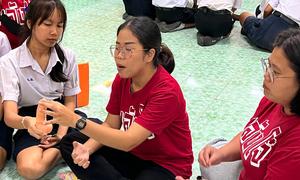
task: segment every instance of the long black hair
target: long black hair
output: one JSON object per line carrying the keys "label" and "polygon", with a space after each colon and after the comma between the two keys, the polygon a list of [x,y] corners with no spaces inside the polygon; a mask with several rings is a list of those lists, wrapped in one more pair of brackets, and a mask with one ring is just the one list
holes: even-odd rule
{"label": "long black hair", "polygon": [[[33,27],[36,25],[40,25],[42,24],[44,20],[51,16],[55,9],[56,8],[60,14],[61,19],[62,17],[63,27],[63,32],[60,41],[54,45],[54,47],[56,51],[59,58],[60,62],[57,62],[50,73],[50,76],[53,81],[58,82],[65,82],[68,80],[66,76],[63,72],[63,63],[67,61],[65,61],[65,56],[62,49],[61,48],[58,43],[61,42],[66,25],[67,20],[67,16],[65,8],[63,4],[60,0],[32,0],[26,10],[25,18],[25,22],[22,28],[21,35],[21,42],[24,42],[28,37],[31,38],[32,32]],[[30,24],[31,28],[30,29],[27,25],[26,21],[28,21],[32,22]]]}
{"label": "long black hair", "polygon": [[[281,48],[284,52],[287,58],[288,59],[292,69],[293,69],[297,76],[298,83],[300,84],[300,33],[300,29],[296,28],[298,29],[291,28],[280,33],[277,37],[274,43],[273,47],[277,47]],[[292,112],[298,115],[300,115],[300,89],[298,89],[298,91],[294,98],[292,100],[290,105],[291,111]]]}
{"label": "long black hair", "polygon": [[162,40],[160,31],[156,23],[151,19],[147,17],[135,17],[137,18],[130,19],[126,21],[122,24],[119,27],[117,31],[117,36],[121,30],[125,28],[128,28],[136,37],[142,45],[145,50],[143,50],[147,53],[150,49],[155,49],[155,53],[153,61],[153,65],[156,67],[160,64],[171,74],[175,67],[175,63],[173,55],[170,49],[164,44],[162,44]]}

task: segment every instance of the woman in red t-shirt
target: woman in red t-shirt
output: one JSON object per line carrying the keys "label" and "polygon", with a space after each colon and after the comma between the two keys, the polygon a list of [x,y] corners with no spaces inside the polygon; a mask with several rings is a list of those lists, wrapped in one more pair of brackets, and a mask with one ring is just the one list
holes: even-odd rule
{"label": "woman in red t-shirt", "polygon": [[158,180],[175,179],[175,175],[181,175],[186,178],[190,178],[193,159],[191,135],[185,101],[178,82],[170,74],[173,70],[175,65],[172,53],[166,46],[161,43],[161,35],[158,27],[154,21],[146,17],[138,17],[127,21],[118,27],[116,44],[109,47],[116,64],[118,72],[113,83],[110,99],[106,108],[108,114],[104,123],[100,125],[77,115],[67,109],[62,105],[56,102],[44,100],[39,103],[52,110],[45,113],[55,118],[51,122],[67,126],[75,127],[81,131],[66,136],[61,142],[61,152],[64,159],[79,179],[153,179]]}
{"label": "woman in red t-shirt", "polygon": [[300,29],[289,29],[279,34],[274,44],[274,48],[268,59],[261,59],[264,71],[264,78],[263,85],[265,97],[261,101],[254,115],[245,127],[243,131],[237,134],[229,143],[218,149],[211,146],[207,146],[200,151],[199,156],[199,161],[202,166],[207,167],[218,164],[225,161],[232,161],[242,159],[243,167],[239,177],[240,180],[247,179],[255,180],[270,179],[274,180],[278,179],[300,179],[300,175],[298,171],[300,167],[300,88]]}
{"label": "woman in red t-shirt", "polygon": [[0,21],[1,21],[0,26],[0,31],[4,32],[7,36],[10,42],[12,48],[17,48],[20,44],[20,37],[19,32],[20,34],[21,27],[24,23],[25,15],[25,10],[28,6],[31,0],[0,0],[0,8],[1,12]]}

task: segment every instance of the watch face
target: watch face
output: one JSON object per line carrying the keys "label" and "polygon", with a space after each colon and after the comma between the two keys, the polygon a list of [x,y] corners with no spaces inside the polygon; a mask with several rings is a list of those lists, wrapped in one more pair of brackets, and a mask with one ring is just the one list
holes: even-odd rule
{"label": "watch face", "polygon": [[84,121],[79,121],[78,125],[79,127],[83,127],[85,123]]}
{"label": "watch face", "polygon": [[86,118],[83,117],[81,118],[77,121],[76,126],[77,129],[82,130],[86,125]]}

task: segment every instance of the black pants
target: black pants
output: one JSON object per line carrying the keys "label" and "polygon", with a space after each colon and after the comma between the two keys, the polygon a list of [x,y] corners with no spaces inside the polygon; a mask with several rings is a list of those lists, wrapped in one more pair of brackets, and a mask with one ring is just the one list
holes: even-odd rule
{"label": "black pants", "polygon": [[226,10],[213,11],[206,7],[202,7],[197,10],[197,11],[195,15],[195,25],[198,30],[199,33],[205,36],[218,37],[229,35],[233,27],[234,21],[232,18],[230,11]]}
{"label": "black pants", "polygon": [[126,13],[133,16],[145,16],[149,17],[153,19],[155,18],[155,10],[153,5],[152,4],[152,0],[123,0],[123,1],[125,8]]}
{"label": "black pants", "polygon": [[156,15],[157,19],[161,20],[159,21],[164,21],[168,24],[170,24],[179,21],[185,23],[193,23],[195,22],[194,17],[196,11],[194,10],[196,9],[186,8],[175,7],[173,8],[167,8],[155,7]]}
{"label": "black pants", "polygon": [[171,172],[164,168],[156,164],[151,161],[142,160],[128,152],[118,150],[104,146],[95,152],[90,156],[90,164],[88,168],[84,169],[78,165],[74,164],[71,155],[73,148],[72,142],[75,141],[82,143],[86,142],[89,138],[83,134],[79,132],[72,132],[64,137],[61,142],[61,153],[63,158],[69,166],[79,179],[86,180],[100,179],[103,180],[126,180],[130,179],[141,180],[174,180],[175,176]]}

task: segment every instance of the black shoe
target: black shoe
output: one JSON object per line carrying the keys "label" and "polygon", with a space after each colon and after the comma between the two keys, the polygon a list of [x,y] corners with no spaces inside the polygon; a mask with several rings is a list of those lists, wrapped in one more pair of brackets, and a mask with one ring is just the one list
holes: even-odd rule
{"label": "black shoe", "polygon": [[158,22],[157,24],[161,32],[165,33],[168,32],[172,32],[177,31],[183,29],[184,29],[184,24],[179,21],[173,23],[167,24],[166,22],[162,21]]}
{"label": "black shoe", "polygon": [[215,44],[219,41],[224,38],[223,36],[219,37],[217,37],[205,36],[201,34],[198,31],[197,34],[197,43],[201,46],[210,46]]}

